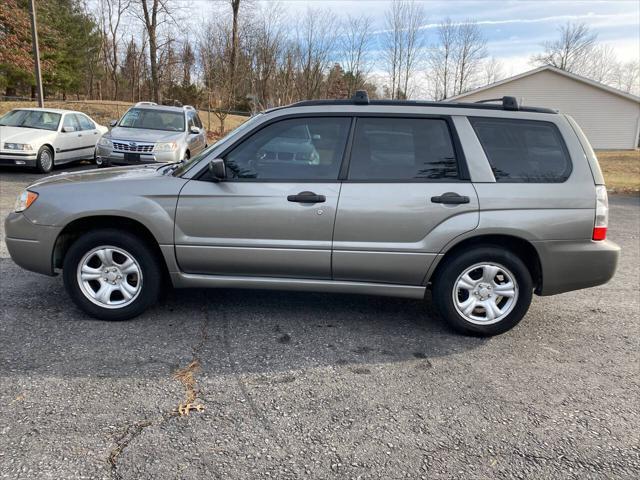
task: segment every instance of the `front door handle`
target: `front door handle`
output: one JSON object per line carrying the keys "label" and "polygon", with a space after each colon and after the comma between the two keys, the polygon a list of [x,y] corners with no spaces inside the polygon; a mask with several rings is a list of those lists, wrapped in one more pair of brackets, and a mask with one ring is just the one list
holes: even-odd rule
{"label": "front door handle", "polygon": [[296,195],[288,195],[287,200],[291,202],[302,203],[321,203],[326,201],[326,197],[323,195],[318,195],[313,192],[307,191],[303,191]]}
{"label": "front door handle", "polygon": [[448,204],[463,204],[470,203],[470,200],[468,196],[462,196],[454,192],[448,192],[439,196],[435,196],[431,197],[431,202],[435,203]]}

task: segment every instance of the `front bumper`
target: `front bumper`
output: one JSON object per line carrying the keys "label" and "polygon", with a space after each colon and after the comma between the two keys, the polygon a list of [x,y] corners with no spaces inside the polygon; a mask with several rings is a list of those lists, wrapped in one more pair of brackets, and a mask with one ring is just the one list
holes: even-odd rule
{"label": "front bumper", "polygon": [[592,287],[606,283],[614,276],[617,266],[621,248],[616,244],[608,240],[600,241],[582,240],[584,241],[547,241],[533,242],[539,256],[542,272],[542,287],[539,295],[552,295],[585,288]]}
{"label": "front bumper", "polygon": [[54,275],[53,260],[54,247],[59,234],[62,229],[57,227],[37,225],[32,222],[22,213],[11,212],[5,221],[6,244],[10,255],[14,262],[25,269],[50,276]]}
{"label": "front bumper", "polygon": [[25,166],[30,167],[35,167],[37,163],[37,152],[30,153],[2,150],[0,153],[0,166],[14,166],[21,167]]}
{"label": "front bumper", "polygon": [[138,165],[152,163],[162,163],[175,162],[180,159],[180,154],[177,150],[173,152],[136,152],[140,159],[139,161],[133,161],[125,158],[125,153],[99,146],[96,153],[96,163],[100,166],[131,165]]}

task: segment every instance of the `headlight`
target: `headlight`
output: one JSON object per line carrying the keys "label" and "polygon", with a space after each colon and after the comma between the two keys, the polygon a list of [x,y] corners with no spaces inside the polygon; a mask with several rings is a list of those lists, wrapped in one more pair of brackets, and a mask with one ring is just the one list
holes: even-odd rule
{"label": "headlight", "polygon": [[103,137],[101,137],[98,142],[98,145],[106,147],[113,148],[113,143],[110,139]]}
{"label": "headlight", "polygon": [[17,198],[14,211],[18,213],[28,209],[31,204],[38,198],[38,194],[34,192],[28,190],[24,190]]}
{"label": "headlight", "polygon": [[4,145],[5,149],[10,150],[31,151],[33,150],[33,148],[30,144],[16,143],[5,143]]}
{"label": "headlight", "polygon": [[177,143],[175,142],[166,142],[164,143],[156,143],[154,148],[154,152],[171,152],[176,150],[177,148]]}

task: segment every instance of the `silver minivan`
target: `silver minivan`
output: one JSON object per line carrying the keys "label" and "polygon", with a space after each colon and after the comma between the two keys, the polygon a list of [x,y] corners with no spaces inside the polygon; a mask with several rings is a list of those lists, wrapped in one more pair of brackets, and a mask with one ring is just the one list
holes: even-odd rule
{"label": "silver minivan", "polygon": [[400,101],[371,101],[361,92],[351,100],[308,101],[260,113],[205,151],[184,162],[63,174],[47,178],[26,188],[6,221],[7,245],[15,262],[30,270],[54,276],[61,268],[68,293],[80,308],[97,319],[118,320],[134,317],[156,303],[164,278],[177,287],[208,287],[282,289],[383,295],[423,299],[429,289],[440,316],[459,332],[490,336],[510,329],[524,317],[534,294],[545,296],[603,284],[614,275],[620,248],[606,238],[608,213],[606,189],[596,157],[581,129],[570,117],[551,110],[521,106],[510,96],[498,104],[467,104]]}

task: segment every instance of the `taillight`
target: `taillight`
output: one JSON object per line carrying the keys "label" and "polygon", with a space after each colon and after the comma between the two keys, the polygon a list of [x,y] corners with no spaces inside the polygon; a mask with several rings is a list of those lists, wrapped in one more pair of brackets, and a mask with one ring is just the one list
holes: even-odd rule
{"label": "taillight", "polygon": [[596,185],[596,205],[594,226],[592,238],[593,240],[598,241],[605,240],[607,231],[608,221],[608,214],[609,210],[608,205],[608,198],[606,188],[604,185]]}

